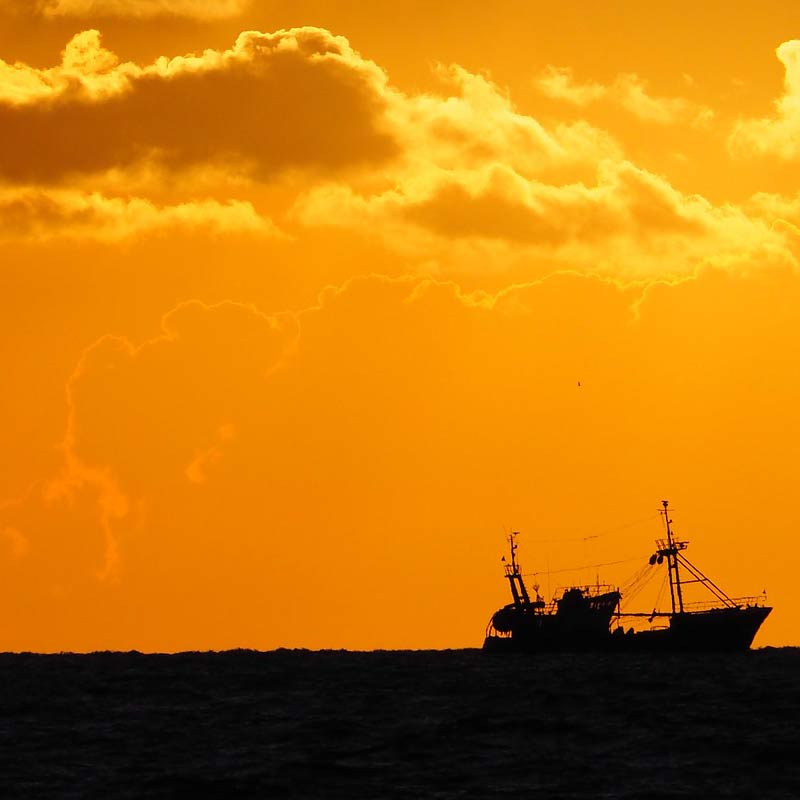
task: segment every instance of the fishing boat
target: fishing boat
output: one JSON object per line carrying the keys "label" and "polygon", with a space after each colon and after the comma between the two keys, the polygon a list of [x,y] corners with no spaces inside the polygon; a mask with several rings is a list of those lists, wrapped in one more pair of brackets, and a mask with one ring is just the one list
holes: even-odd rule
{"label": "fishing boat", "polygon": [[[634,612],[622,610],[623,595],[620,589],[598,582],[594,585],[566,587],[547,603],[541,596],[537,585],[532,599],[526,587],[517,557],[517,532],[509,534],[510,558],[505,565],[505,576],[509,583],[512,601],[493,614],[487,627],[483,648],[487,652],[520,652],[525,653],[595,651],[686,652],[732,652],[748,650],[761,625],[773,609],[766,604],[766,596],[731,598],[685,556],[688,541],[679,540],[673,532],[668,501],[664,500],[660,512],[665,524],[665,537],[656,541],[656,550],[649,558],[645,571],[666,565],[671,607],[666,611]],[[709,592],[712,600],[699,604],[684,602],[686,584],[696,584]],[[646,620],[647,627],[637,629],[636,624]]]}

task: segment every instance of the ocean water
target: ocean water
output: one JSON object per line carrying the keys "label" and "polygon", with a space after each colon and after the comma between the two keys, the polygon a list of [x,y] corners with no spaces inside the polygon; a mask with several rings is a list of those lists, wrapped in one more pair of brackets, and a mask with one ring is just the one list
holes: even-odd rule
{"label": "ocean water", "polygon": [[474,798],[800,798],[800,649],[763,650],[732,656],[487,656],[476,650],[425,652],[373,652],[240,651],[167,655],[104,653],[85,655],[0,655],[0,798],[52,797]]}

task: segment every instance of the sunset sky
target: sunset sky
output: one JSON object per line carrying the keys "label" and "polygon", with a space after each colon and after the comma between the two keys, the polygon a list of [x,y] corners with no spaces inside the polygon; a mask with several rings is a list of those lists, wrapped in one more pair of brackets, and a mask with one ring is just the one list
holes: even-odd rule
{"label": "sunset sky", "polygon": [[0,650],[479,647],[489,615],[508,599],[500,562],[508,529],[521,530],[519,557],[546,594],[575,579],[622,584],[649,556],[662,529],[657,507],[668,497],[677,533],[692,542],[688,555],[732,595],[767,594],[774,609],[755,645],[800,645],[798,462],[800,458],[800,16],[789,2],[460,2],[307,0],[0,0],[0,322],[4,376],[0,404]]}

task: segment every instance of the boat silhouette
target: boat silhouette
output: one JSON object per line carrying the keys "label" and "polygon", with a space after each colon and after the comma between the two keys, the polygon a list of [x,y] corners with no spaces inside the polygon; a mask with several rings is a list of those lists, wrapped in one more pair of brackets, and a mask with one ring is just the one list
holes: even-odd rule
{"label": "boat silhouette", "polygon": [[[593,586],[569,586],[548,603],[541,597],[536,586],[534,600],[528,593],[516,554],[518,546],[515,532],[509,535],[510,559],[505,566],[505,576],[509,583],[513,601],[494,613],[487,627],[483,648],[487,652],[631,651],[652,652],[732,652],[748,650],[761,625],[772,610],[762,597],[730,598],[718,585],[687,559],[684,552],[689,544],[674,537],[667,501],[663,500],[661,512],[667,536],[656,541],[656,549],[648,562],[650,567],[667,564],[671,608],[667,611],[627,612],[621,610],[622,594],[619,589],[598,583]],[[691,604],[684,601],[684,587],[688,584],[696,584],[705,588],[713,598],[709,603]],[[649,627],[643,629],[625,628],[625,621],[636,622],[646,619]]]}

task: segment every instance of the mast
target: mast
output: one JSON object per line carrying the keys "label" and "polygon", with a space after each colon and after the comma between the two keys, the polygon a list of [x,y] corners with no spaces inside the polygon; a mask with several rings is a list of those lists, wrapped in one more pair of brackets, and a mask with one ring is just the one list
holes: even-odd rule
{"label": "mast", "polygon": [[[672,610],[671,615],[686,613],[684,608],[683,591],[684,584],[696,583],[702,585],[716,597],[725,608],[736,608],[740,607],[741,602],[730,598],[719,586],[684,556],[682,552],[688,547],[688,542],[677,540],[672,532],[668,509],[668,501],[662,500],[663,508],[660,512],[664,519],[666,531],[666,539],[657,540],[657,549],[650,559],[650,565],[663,563],[665,557],[667,560]],[[679,566],[683,566],[690,576],[686,581],[681,576]]]}
{"label": "mast", "polygon": [[530,599],[520,573],[518,564],[516,560],[516,551],[518,546],[514,538],[520,534],[517,532],[511,532],[508,537],[510,547],[511,561],[510,565],[506,564],[505,570],[506,576],[509,581],[510,586],[514,603],[517,607],[530,605]]}
{"label": "mast", "polygon": [[667,558],[672,608],[672,614],[684,613],[684,607],[679,566],[678,551],[686,548],[687,542],[677,542],[673,536],[668,510],[668,500],[662,500],[663,510],[660,512],[664,518],[667,535],[666,546],[659,549],[658,554]]}

